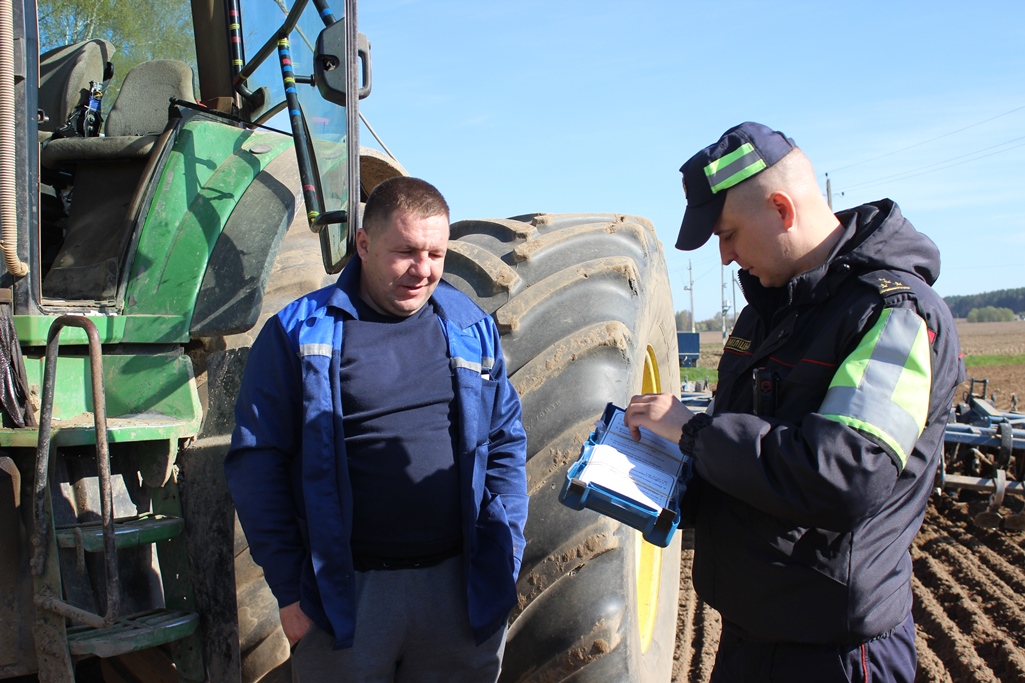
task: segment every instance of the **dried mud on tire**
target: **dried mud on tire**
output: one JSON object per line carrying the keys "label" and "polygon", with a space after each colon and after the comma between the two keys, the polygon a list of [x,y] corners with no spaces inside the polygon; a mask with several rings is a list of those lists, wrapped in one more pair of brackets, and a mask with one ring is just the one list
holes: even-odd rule
{"label": "dried mud on tire", "polygon": [[[916,683],[1005,683],[1025,680],[1025,532],[993,531],[976,527],[971,520],[975,509],[946,496],[932,498],[924,522],[911,550],[914,564],[914,613],[919,663]],[[690,580],[692,553],[685,535],[682,558],[680,605],[673,677],[674,683],[688,683],[709,680],[721,628],[720,616],[695,596]]]}

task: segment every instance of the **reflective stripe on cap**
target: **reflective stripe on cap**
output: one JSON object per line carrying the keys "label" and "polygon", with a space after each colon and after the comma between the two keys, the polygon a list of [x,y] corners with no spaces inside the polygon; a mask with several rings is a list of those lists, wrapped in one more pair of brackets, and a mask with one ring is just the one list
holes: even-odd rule
{"label": "reflective stripe on cap", "polygon": [[738,149],[712,161],[703,168],[713,194],[730,188],[763,170],[767,167],[766,163],[755,150],[752,144],[748,142],[741,145]]}

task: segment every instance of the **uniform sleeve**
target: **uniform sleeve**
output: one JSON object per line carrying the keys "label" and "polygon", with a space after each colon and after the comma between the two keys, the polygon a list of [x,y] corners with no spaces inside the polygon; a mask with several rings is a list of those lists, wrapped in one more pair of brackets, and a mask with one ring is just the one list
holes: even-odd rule
{"label": "uniform sleeve", "polygon": [[905,469],[929,418],[932,383],[932,353],[926,322],[911,308],[885,308],[837,369],[819,409],[796,424],[749,414],[718,414],[693,437],[697,473],[710,484],[764,511],[802,525],[845,531],[879,509],[889,498],[900,473]]}
{"label": "uniform sleeve", "polygon": [[298,601],[301,570],[306,556],[296,512],[297,507],[292,485],[293,463],[301,446],[301,372],[298,359],[278,318],[269,320],[252,346],[246,365],[235,410],[236,425],[225,461],[227,482],[254,561],[264,569],[266,580],[281,607]]}
{"label": "uniform sleeve", "polygon": [[491,378],[497,382],[495,408],[491,417],[488,465],[485,477],[485,485],[488,490],[499,497],[506,511],[512,536],[515,561],[515,574],[517,576],[525,547],[524,529],[527,517],[528,503],[525,466],[527,441],[521,418],[521,406],[519,398],[507,375],[497,330],[492,325],[491,329],[497,351]]}
{"label": "uniform sleeve", "polygon": [[886,451],[899,472],[903,471],[914,445],[923,432],[928,414],[932,378],[931,355],[925,322],[913,310],[901,308],[886,308],[882,313],[879,320],[862,339],[855,351],[845,360],[834,377],[819,412],[825,417],[854,429]]}

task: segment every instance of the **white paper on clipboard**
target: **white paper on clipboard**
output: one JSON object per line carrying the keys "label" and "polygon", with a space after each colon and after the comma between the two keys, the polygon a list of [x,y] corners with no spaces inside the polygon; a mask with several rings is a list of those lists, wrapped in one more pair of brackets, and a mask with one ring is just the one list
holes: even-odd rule
{"label": "white paper on clipboard", "polygon": [[624,422],[624,411],[615,406],[613,411],[606,413],[603,423],[605,427],[592,449],[590,458],[578,477],[583,483],[598,485],[639,504],[658,510],[669,506],[669,502],[676,492],[677,481],[683,466],[683,456],[677,444],[657,435],[642,427],[640,441],[634,440]]}

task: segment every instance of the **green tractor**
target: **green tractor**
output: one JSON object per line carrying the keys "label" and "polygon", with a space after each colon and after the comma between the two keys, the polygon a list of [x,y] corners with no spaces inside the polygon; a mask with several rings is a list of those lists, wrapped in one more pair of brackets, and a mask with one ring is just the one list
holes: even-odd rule
{"label": "green tractor", "polygon": [[[350,255],[363,199],[382,180],[406,172],[391,155],[360,146],[358,102],[371,92],[369,42],[358,32],[355,0],[333,10],[325,0],[192,0],[191,4],[157,0],[0,0],[0,400],[3,420],[0,437],[0,678],[27,681],[290,681],[289,649],[277,619],[277,605],[252,560],[224,484],[222,462],[233,426],[233,407],[248,348],[265,320],[298,295],[330,283]],[[511,378],[523,400],[531,500],[519,601],[511,622],[502,681],[669,681],[675,640],[680,540],[664,550],[643,542],[640,533],[595,513],[570,511],[557,500],[567,470],[607,400],[623,404],[635,392],[680,391],[675,326],[662,247],[646,219],[613,214],[532,215],[453,223],[446,277],[493,315],[501,328]]]}

